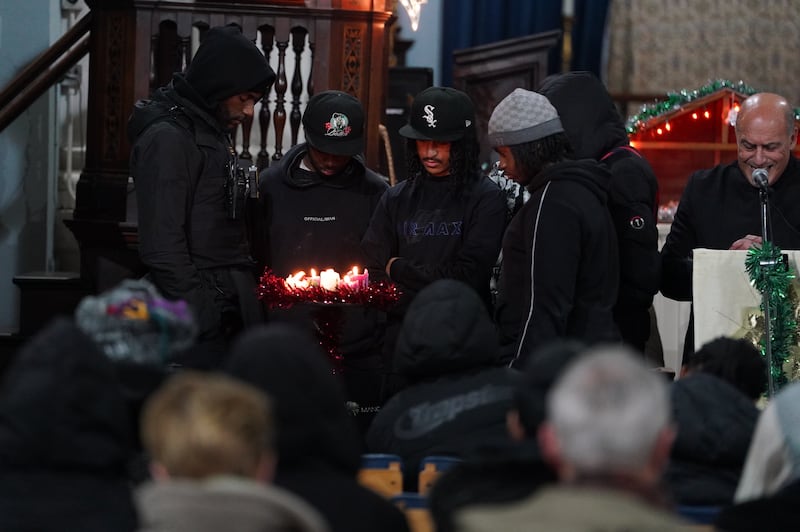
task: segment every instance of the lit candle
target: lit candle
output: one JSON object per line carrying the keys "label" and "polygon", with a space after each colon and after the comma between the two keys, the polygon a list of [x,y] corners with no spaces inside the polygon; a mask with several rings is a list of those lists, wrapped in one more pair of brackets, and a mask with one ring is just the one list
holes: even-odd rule
{"label": "lit candle", "polygon": [[320,285],[323,289],[331,291],[336,291],[340,280],[340,276],[339,273],[332,269],[328,269],[320,272]]}
{"label": "lit candle", "polygon": [[318,274],[317,276],[316,270],[312,268],[310,271],[311,275],[310,276],[310,286],[313,287],[319,287],[320,285],[320,278]]}
{"label": "lit candle", "polygon": [[305,271],[300,271],[290,275],[284,280],[287,286],[292,289],[304,289],[308,288],[310,282],[308,278],[305,277]]}
{"label": "lit candle", "polygon": [[351,279],[352,279],[354,283],[357,290],[365,289],[367,287],[367,283],[368,275],[366,271],[362,274],[358,274],[359,270],[357,266],[354,266],[351,271],[352,271]]}
{"label": "lit candle", "polygon": [[351,290],[358,291],[359,287],[358,281],[354,279],[354,276],[348,272],[343,278],[340,285],[345,287]]}

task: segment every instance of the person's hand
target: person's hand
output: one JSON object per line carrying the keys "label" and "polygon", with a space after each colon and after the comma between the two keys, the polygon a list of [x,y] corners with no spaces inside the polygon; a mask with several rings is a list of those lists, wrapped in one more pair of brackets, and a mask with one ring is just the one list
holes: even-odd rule
{"label": "person's hand", "polygon": [[762,243],[762,237],[748,234],[744,237],[735,241],[729,249],[732,250],[747,250],[756,245],[760,246]]}
{"label": "person's hand", "polygon": [[385,269],[385,271],[387,275],[391,280],[391,273],[390,275],[391,266],[395,260],[399,259],[399,257],[392,257],[387,263]]}

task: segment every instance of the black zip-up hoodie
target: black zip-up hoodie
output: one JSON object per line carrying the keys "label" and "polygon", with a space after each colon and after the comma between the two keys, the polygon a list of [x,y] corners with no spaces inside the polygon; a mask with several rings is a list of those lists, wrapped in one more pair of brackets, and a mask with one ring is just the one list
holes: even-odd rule
{"label": "black zip-up hoodie", "polygon": [[309,268],[333,268],[341,274],[358,265],[363,270],[365,262],[361,249],[361,241],[380,198],[388,186],[380,176],[366,167],[361,156],[354,156],[340,174],[328,178],[299,167],[308,150],[308,144],[301,144],[292,148],[280,161],[262,172],[260,182],[260,200],[263,210],[264,229],[255,246],[264,250],[258,253],[260,262],[282,277],[301,270],[308,272]]}
{"label": "black zip-up hoodie", "polygon": [[[276,275],[283,278],[295,272],[333,268],[342,275],[356,265],[363,272],[367,264],[360,245],[378,201],[388,185],[379,175],[366,167],[361,156],[355,155],[340,174],[328,177],[299,167],[308,150],[308,145],[304,143],[290,149],[279,162],[263,171],[260,178],[260,211],[256,217],[253,239],[254,254],[261,268],[267,267]],[[383,330],[378,324],[380,317],[375,309],[354,306],[341,308],[341,322],[338,341],[339,351],[349,357],[379,353]],[[269,321],[288,321],[316,332],[319,307],[300,304],[288,309],[271,309],[268,314]]]}
{"label": "black zip-up hoodie", "polygon": [[649,337],[650,325],[649,309],[658,290],[661,277],[661,260],[659,256],[657,222],[658,183],[654,171],[646,159],[629,146],[629,140],[622,118],[602,81],[590,72],[570,72],[548,76],[537,91],[547,97],[557,110],[563,126],[572,146],[574,159],[591,159],[604,162],[611,174],[608,203],[616,229],[619,247],[620,283],[618,298],[614,309],[615,319],[626,342],[642,351]]}
{"label": "black zip-up hoodie", "polygon": [[583,340],[587,343],[618,340],[618,332],[613,320],[612,309],[616,300],[619,280],[617,241],[613,223],[606,205],[610,175],[607,170],[593,160],[562,161],[548,167],[537,175],[528,186],[532,197],[510,222],[503,241],[503,268],[500,279],[496,318],[504,348],[502,355],[516,367],[537,348],[556,338],[567,337]]}

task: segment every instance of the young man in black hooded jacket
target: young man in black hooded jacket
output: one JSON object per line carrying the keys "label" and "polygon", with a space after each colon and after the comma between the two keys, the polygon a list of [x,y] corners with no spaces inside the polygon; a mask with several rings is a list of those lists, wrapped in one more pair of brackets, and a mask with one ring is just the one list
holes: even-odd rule
{"label": "young man in black hooded jacket", "polygon": [[418,292],[436,280],[448,278],[464,282],[477,292],[487,307],[491,308],[490,277],[498,255],[506,220],[506,204],[503,192],[491,181],[479,173],[474,104],[466,93],[449,87],[431,87],[417,94],[412,104],[408,123],[398,131],[407,138],[406,155],[409,171],[408,178],[386,191],[376,209],[362,243],[370,268],[370,278],[381,276],[397,284],[403,293],[402,301],[389,313],[386,340],[386,358],[389,366],[400,324],[410,302]]}
{"label": "young man in black hooded jacket", "polygon": [[572,158],[598,160],[607,166],[611,174],[608,203],[618,236],[620,278],[619,293],[614,309],[614,317],[623,340],[639,352],[644,352],[650,333],[650,309],[661,280],[661,259],[659,254],[656,218],[658,195],[658,183],[654,172],[648,161],[629,145],[629,139],[621,117],[611,97],[602,82],[590,72],[571,72],[547,77],[537,92],[544,95],[556,109],[573,150]]}
{"label": "young man in black hooded jacket", "polygon": [[511,178],[527,187],[532,196],[510,222],[503,240],[503,262],[499,283],[496,317],[505,359],[517,367],[537,348],[558,338],[573,338],[588,343],[618,340],[619,334],[611,312],[617,297],[619,274],[616,232],[607,204],[610,173],[593,160],[572,161],[567,158],[571,148],[556,110],[543,95],[517,88],[497,105],[490,118],[488,129],[490,144],[500,155],[499,168]]}
{"label": "young man in black hooded jacket", "polygon": [[[346,92],[328,90],[314,95],[307,104],[302,121],[306,141],[290,149],[280,161],[262,172],[260,182],[260,208],[253,244],[258,262],[282,279],[301,270],[310,275],[310,268],[323,269],[332,268],[343,274],[356,266],[363,272],[366,263],[360,244],[379,199],[388,186],[384,179],[366,166],[363,158],[365,118],[361,102]],[[338,309],[343,314],[338,348],[343,357],[341,372],[350,400],[358,404],[360,410],[372,411],[379,401],[381,381],[381,353],[382,331],[378,311],[365,307],[352,306]],[[296,305],[289,309],[269,310],[268,320],[294,323],[315,335],[319,329],[318,319],[327,319],[312,305]],[[366,425],[372,416],[358,416],[359,422]]]}
{"label": "young man in black hooded jacket", "polygon": [[188,366],[210,368],[218,366],[230,339],[243,327],[263,320],[261,307],[256,297],[255,279],[243,211],[244,192],[233,183],[238,164],[231,132],[247,118],[252,118],[254,105],[273,84],[275,75],[261,51],[233,25],[209,29],[185,74],[177,72],[168,86],[158,89],[152,99],[137,102],[128,125],[128,133],[133,145],[130,166],[137,191],[139,234],[139,254],[153,282],[167,298],[186,300],[195,312],[199,328],[198,347],[178,362]]}

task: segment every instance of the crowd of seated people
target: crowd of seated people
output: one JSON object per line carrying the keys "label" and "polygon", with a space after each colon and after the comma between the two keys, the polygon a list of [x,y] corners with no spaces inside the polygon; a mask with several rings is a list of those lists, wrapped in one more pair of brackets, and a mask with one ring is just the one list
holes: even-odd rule
{"label": "crowd of seated people", "polygon": [[380,411],[362,440],[333,367],[316,338],[287,324],[265,324],[246,331],[232,346],[224,370],[199,372],[170,365],[172,353],[191,347],[191,315],[161,299],[145,281],[128,282],[81,305],[75,319],[57,319],[20,349],[3,375],[0,398],[0,530],[160,531],[217,530],[223,523],[239,530],[422,530],[401,508],[357,480],[362,457],[371,452],[399,455],[404,470],[403,492],[416,491],[420,461],[431,454],[459,458],[420,499],[429,515],[428,530],[579,530],[606,523],[634,530],[691,530],[696,516],[685,509],[703,508],[707,530],[792,530],[798,520],[800,384],[788,384],[760,411],[755,402],[764,392],[764,359],[748,341],[718,338],[691,355],[674,383],[647,365],[641,355],[618,343],[591,347],[574,340],[557,341],[536,351],[519,370],[493,364],[491,355],[498,347],[491,332],[491,320],[480,298],[465,285],[449,279],[431,284],[415,298],[398,338],[398,367],[408,382]]}

